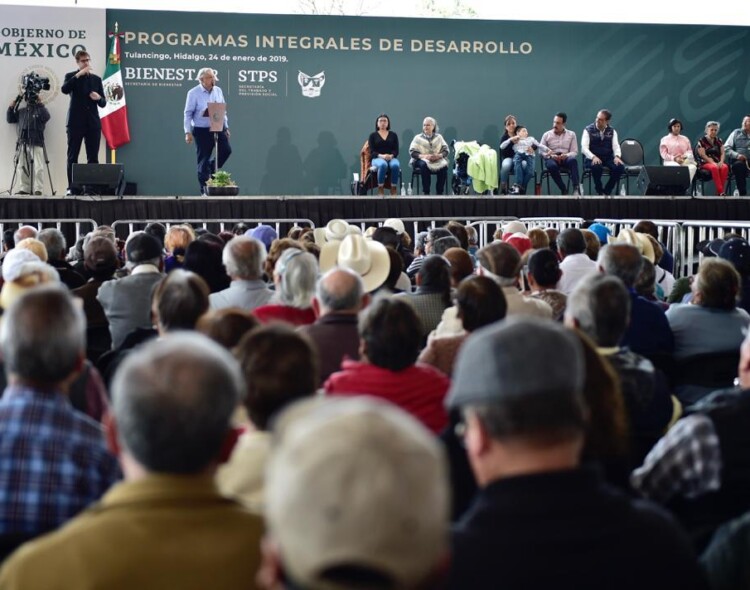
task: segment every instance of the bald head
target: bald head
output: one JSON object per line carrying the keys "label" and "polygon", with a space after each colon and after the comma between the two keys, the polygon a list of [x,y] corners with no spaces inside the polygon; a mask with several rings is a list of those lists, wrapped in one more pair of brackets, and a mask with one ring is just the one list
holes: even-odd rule
{"label": "bald head", "polygon": [[324,315],[331,312],[340,312],[358,313],[366,304],[366,296],[361,278],[357,273],[345,268],[334,268],[323,275],[317,283],[315,299],[319,310],[319,315]]}
{"label": "bald head", "polygon": [[36,238],[38,234],[37,229],[32,226],[27,225],[19,227],[14,234],[14,242],[17,246],[19,242],[27,238]]}

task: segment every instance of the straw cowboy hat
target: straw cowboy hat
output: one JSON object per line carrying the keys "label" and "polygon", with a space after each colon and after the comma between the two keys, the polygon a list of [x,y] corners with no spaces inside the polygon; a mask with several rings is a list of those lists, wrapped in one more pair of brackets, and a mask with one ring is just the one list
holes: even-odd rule
{"label": "straw cowboy hat", "polygon": [[388,276],[390,269],[390,258],[386,248],[383,244],[370,240],[359,234],[349,234],[340,241],[328,242],[322,247],[319,261],[320,271],[323,273],[336,266],[350,269],[360,275],[363,281],[365,291],[370,292],[381,286]]}

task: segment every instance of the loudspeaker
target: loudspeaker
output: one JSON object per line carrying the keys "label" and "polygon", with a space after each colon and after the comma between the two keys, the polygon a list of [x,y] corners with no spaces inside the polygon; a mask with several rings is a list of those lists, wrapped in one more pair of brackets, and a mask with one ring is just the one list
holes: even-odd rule
{"label": "loudspeaker", "polygon": [[94,193],[102,195],[116,195],[121,197],[125,188],[124,175],[124,168],[123,164],[73,164],[72,169],[72,187],[81,190],[85,193]]}
{"label": "loudspeaker", "polygon": [[653,196],[659,195],[678,196],[685,195],[690,187],[690,178],[688,166],[644,166],[639,175],[636,182],[636,194],[640,195]]}

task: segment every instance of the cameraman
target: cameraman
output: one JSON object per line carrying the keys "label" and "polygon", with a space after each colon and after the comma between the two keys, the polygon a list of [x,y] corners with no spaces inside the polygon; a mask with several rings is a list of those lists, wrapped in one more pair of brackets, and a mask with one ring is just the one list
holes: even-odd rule
{"label": "cameraman", "polygon": [[50,120],[50,114],[48,110],[43,104],[38,94],[26,93],[26,106],[18,108],[25,96],[20,95],[10,103],[7,112],[6,119],[9,124],[18,124],[18,143],[16,172],[20,177],[20,189],[14,194],[23,195],[42,195],[44,179],[43,175],[45,162],[43,146],[45,125]]}

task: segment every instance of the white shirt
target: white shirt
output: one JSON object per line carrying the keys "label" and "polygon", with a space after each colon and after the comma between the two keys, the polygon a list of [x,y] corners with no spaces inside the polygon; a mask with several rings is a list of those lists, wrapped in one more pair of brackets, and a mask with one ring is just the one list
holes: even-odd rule
{"label": "white shirt", "polygon": [[580,281],[587,276],[596,272],[597,268],[596,262],[592,260],[584,253],[567,255],[560,264],[559,267],[562,272],[562,275],[557,285],[557,289],[567,295],[569,295]]}
{"label": "white shirt", "polygon": [[[590,142],[590,137],[587,129],[584,129],[582,133],[581,144],[581,150],[585,157],[592,160],[595,155],[589,150]],[[612,143],[613,157],[621,158],[621,151],[617,131],[613,129]]]}

